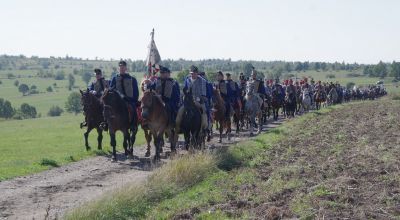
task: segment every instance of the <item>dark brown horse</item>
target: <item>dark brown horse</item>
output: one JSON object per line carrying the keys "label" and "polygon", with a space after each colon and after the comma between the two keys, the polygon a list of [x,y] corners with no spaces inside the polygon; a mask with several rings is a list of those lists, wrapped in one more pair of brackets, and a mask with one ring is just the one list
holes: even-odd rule
{"label": "dark brown horse", "polygon": [[284,107],[284,99],[283,101],[280,97],[280,93],[279,95],[278,91],[279,88],[272,91],[271,100],[271,104],[273,113],[273,117],[275,121],[278,120],[279,113],[279,109]]}
{"label": "dark brown horse", "polygon": [[319,91],[318,89],[314,95],[314,97],[316,108],[316,110],[319,110],[321,107],[322,103],[325,103],[326,101],[326,96],[324,91],[322,90],[324,89],[319,89]]}
{"label": "dark brown horse", "polygon": [[103,111],[103,115],[109,127],[110,139],[110,143],[113,148],[113,159],[116,160],[116,141],[115,134],[118,130],[122,132],[124,137],[123,146],[125,151],[125,155],[133,154],[133,145],[135,142],[138,124],[137,121],[136,109],[132,109],[130,110],[127,103],[123,100],[118,92],[112,89],[106,89],[101,99],[103,103],[104,107]]}
{"label": "dark brown horse", "polygon": [[221,96],[219,90],[214,88],[213,91],[213,106],[215,110],[213,115],[214,117],[214,121],[217,123],[219,131],[219,143],[223,142],[222,141],[222,134],[225,128],[226,131],[226,135],[228,140],[230,140],[231,126],[231,122],[230,117],[226,118],[226,109],[224,101]]}
{"label": "dark brown horse", "polygon": [[[102,148],[102,140],[103,138],[101,124],[104,120],[103,113],[102,115],[103,110],[103,106],[99,99],[93,94],[88,91],[90,90],[88,90],[84,92],[80,89],[81,97],[81,104],[82,104],[85,117],[85,120],[87,125],[87,129],[85,133],[84,134],[86,150],[90,150],[90,147],[88,141],[88,137],[90,132],[95,128],[96,128],[98,135],[98,149],[101,150]],[[81,127],[82,129],[82,124]]]}
{"label": "dark brown horse", "polygon": [[[143,121],[146,125],[153,137],[156,151],[154,158],[154,160],[160,160],[160,153],[162,152],[162,148],[163,136],[166,132],[171,145],[171,152],[176,152],[175,145],[176,147],[174,128],[173,126],[174,124],[169,116],[167,108],[165,104],[157,94],[153,91],[145,91],[141,100],[141,105]],[[150,155],[150,150],[148,147],[146,155]]]}

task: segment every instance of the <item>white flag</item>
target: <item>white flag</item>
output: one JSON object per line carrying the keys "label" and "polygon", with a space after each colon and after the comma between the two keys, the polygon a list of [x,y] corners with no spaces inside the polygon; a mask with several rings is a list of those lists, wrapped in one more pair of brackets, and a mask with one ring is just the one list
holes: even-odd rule
{"label": "white flag", "polygon": [[151,33],[151,39],[150,43],[148,47],[149,49],[146,61],[146,65],[148,66],[149,73],[156,71],[156,73],[159,69],[159,66],[161,62],[161,58],[158,50],[155,43],[154,38],[154,28]]}

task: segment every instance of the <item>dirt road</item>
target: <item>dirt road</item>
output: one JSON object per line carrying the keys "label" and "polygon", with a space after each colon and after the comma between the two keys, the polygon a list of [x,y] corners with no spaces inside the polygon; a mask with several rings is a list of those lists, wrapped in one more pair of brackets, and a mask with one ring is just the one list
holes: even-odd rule
{"label": "dirt road", "polygon": [[[39,173],[6,181],[0,182],[0,219],[53,219],[60,218],[65,211],[78,206],[101,195],[105,192],[118,188],[130,183],[145,181],[148,176],[153,172],[151,166],[146,160],[138,159],[126,159],[124,155],[119,155],[118,162],[114,162],[107,156],[100,156],[68,164],[64,166]],[[238,135],[233,135],[231,142],[224,139],[222,144],[215,143],[218,139],[215,135],[211,142],[207,144],[208,148],[212,149],[217,147],[242,141],[249,138],[248,132],[243,132]],[[278,126],[281,121],[264,125],[264,130]],[[144,147],[135,148],[134,155],[144,155]],[[165,163],[169,159],[163,159]]]}

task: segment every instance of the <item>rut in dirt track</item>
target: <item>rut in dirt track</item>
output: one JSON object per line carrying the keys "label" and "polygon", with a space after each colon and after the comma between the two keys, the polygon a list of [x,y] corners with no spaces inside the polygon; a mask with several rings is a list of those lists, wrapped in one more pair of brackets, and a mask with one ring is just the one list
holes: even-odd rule
{"label": "rut in dirt track", "polygon": [[[86,202],[94,199],[111,190],[122,187],[127,184],[131,184],[144,182],[148,176],[152,173],[152,166],[148,161],[141,158],[131,159],[119,154],[118,162],[114,162],[107,156],[100,156],[68,164],[64,166],[39,173],[6,181],[0,182],[0,219],[53,219],[60,218],[68,210],[79,206]],[[242,132],[238,135],[234,134],[230,142],[224,139],[222,145],[215,142],[219,139],[215,136],[212,141],[206,145],[211,150],[222,146],[242,141],[249,138],[249,132]],[[264,125],[264,130],[278,126],[283,121],[278,121]],[[135,148],[135,155],[144,155],[145,150],[144,146]],[[161,164],[168,162],[168,159],[163,159]]]}

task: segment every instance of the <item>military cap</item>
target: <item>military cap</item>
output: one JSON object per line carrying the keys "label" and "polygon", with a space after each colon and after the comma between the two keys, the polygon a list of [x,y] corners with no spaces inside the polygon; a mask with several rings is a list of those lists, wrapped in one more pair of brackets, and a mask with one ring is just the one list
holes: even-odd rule
{"label": "military cap", "polygon": [[95,76],[96,75],[101,75],[102,73],[101,69],[98,68],[94,69]]}
{"label": "military cap", "polygon": [[196,66],[192,65],[191,67],[190,65],[190,72],[192,73],[195,72],[193,73],[198,73],[198,68]]}
{"label": "military cap", "polygon": [[225,73],[226,76],[231,76],[231,73]]}
{"label": "military cap", "polygon": [[221,72],[223,71],[218,71],[217,74],[219,75],[223,75],[221,76],[225,75]]}
{"label": "military cap", "polygon": [[126,61],[122,60],[119,62],[119,66],[125,66],[126,68],[127,64]]}
{"label": "military cap", "polygon": [[163,73],[171,73],[171,72],[167,67],[161,66],[160,67],[160,71],[161,75]]}

